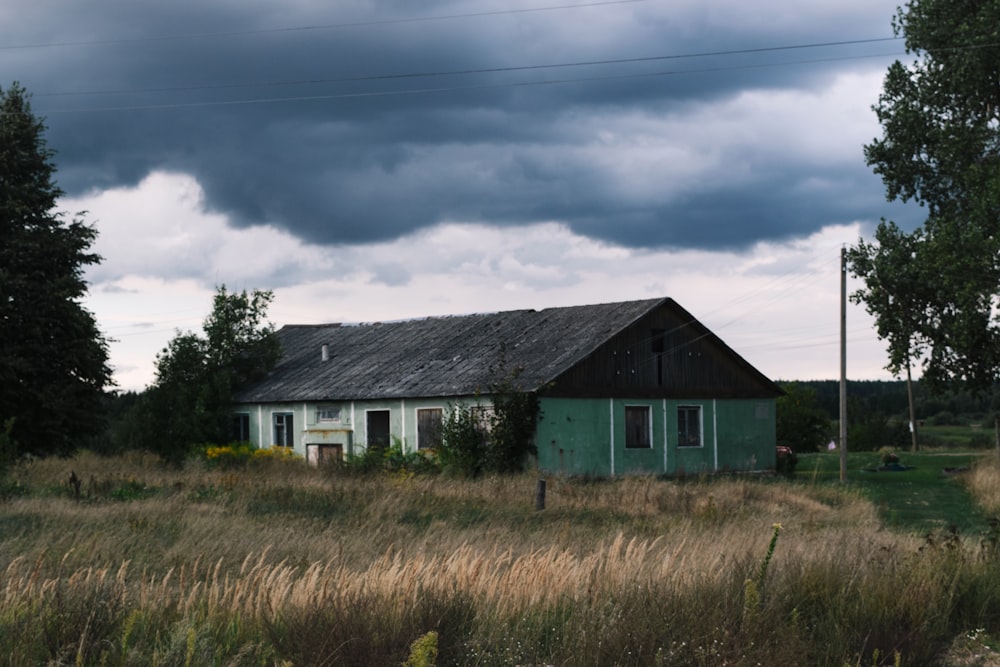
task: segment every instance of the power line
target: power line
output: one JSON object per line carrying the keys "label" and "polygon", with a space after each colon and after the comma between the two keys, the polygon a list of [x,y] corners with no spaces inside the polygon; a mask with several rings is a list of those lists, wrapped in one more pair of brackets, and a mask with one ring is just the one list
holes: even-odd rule
{"label": "power line", "polygon": [[[261,82],[213,84],[137,89],[34,93],[33,97],[140,94],[167,92],[179,92],[284,86],[363,82],[517,72],[537,70],[616,65],[728,56],[732,56],[879,43],[900,40],[894,37],[874,38],[776,46],[624,58],[620,58],[470,69],[399,73],[348,77],[288,80]],[[848,59],[852,57],[846,56],[830,60]],[[825,62],[821,60],[791,62]],[[707,70],[694,70],[700,73]],[[731,69],[740,69],[739,65]]]}
{"label": "power line", "polygon": [[510,9],[428,16],[310,25],[235,31],[224,31],[124,38],[41,43],[0,46],[0,50],[36,49],[62,47],[95,46],[178,40],[250,36],[281,33],[333,30],[338,29],[369,27],[486,17],[504,15],[533,13],[636,3],[644,2],[648,0],[601,0],[587,3],[555,5],[530,8]]}
{"label": "power line", "polygon": [[266,97],[229,100],[203,101],[57,109],[42,109],[37,113],[44,114],[125,111],[230,106],[300,102],[328,101],[342,99],[388,97],[478,90],[559,85],[575,83],[587,83],[708,73],[769,68],[885,57],[895,54],[874,54],[868,55],[743,65],[681,70],[665,70],[641,73],[497,83],[475,84],[407,89],[277,97]]}

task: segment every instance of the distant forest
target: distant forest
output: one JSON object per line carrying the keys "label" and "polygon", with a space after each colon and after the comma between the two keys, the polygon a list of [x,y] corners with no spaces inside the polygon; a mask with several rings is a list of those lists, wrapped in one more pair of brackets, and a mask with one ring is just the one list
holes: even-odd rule
{"label": "distant forest", "polygon": [[[961,390],[932,393],[918,382],[914,386],[914,405],[919,437],[922,446],[956,446],[990,447],[995,443],[994,426],[1000,417],[1000,384],[990,392],[977,393]],[[912,444],[909,428],[908,400],[905,381],[847,381],[847,419],[849,448],[856,450],[877,450],[883,447],[909,448]],[[778,441],[800,452],[816,451],[839,436],[839,416],[840,384],[834,380],[815,381],[778,381],[788,394],[778,401],[777,419]],[[966,427],[947,431],[943,427]]]}
{"label": "distant forest", "polygon": [[[914,382],[915,413],[918,421],[933,425],[960,425],[981,424],[992,427],[995,417],[1000,417],[1000,386],[995,386],[992,392],[977,394],[966,391],[951,391],[939,394],[930,394],[919,382]],[[849,416],[856,411],[865,414],[881,414],[888,418],[897,418],[908,422],[908,407],[905,381],[849,381],[847,383],[848,410]],[[816,393],[817,405],[833,420],[839,419],[839,382],[834,379],[813,381],[779,382],[780,385],[794,384],[813,388]]]}

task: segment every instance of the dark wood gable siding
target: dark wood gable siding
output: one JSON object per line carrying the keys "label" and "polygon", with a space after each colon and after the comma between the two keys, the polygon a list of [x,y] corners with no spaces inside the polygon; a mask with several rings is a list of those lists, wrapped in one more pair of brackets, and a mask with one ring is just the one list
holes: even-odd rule
{"label": "dark wood gable siding", "polygon": [[746,362],[688,313],[671,301],[667,301],[607,341],[586,358],[562,374],[543,392],[551,396],[673,397],[772,398],[781,394],[780,389]]}

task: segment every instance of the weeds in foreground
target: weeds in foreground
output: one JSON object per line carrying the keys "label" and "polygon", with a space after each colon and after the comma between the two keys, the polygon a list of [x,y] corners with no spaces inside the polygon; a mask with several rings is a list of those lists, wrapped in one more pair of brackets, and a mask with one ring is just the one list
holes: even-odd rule
{"label": "weeds in foreground", "polygon": [[[600,481],[549,480],[547,510],[533,509],[534,479],[525,476],[459,480],[392,475],[367,477],[279,464],[224,471],[200,466],[181,472],[158,468],[143,459],[110,462],[83,457],[61,464],[45,461],[12,473],[25,492],[0,504],[0,652],[14,664],[195,665],[199,664],[624,665],[942,665],[961,636],[1000,637],[1000,557],[986,537],[943,531],[929,539],[882,530],[875,509],[850,490],[736,479],[678,483],[647,478]],[[65,482],[72,469],[84,480],[132,480],[145,491],[122,499],[100,494],[75,500]]]}

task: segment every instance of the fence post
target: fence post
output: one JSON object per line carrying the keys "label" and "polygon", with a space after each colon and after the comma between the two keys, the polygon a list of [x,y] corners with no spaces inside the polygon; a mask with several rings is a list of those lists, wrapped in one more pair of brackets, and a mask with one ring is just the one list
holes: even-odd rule
{"label": "fence post", "polygon": [[543,510],[545,507],[546,481],[545,479],[538,479],[536,484],[535,505],[535,510]]}

